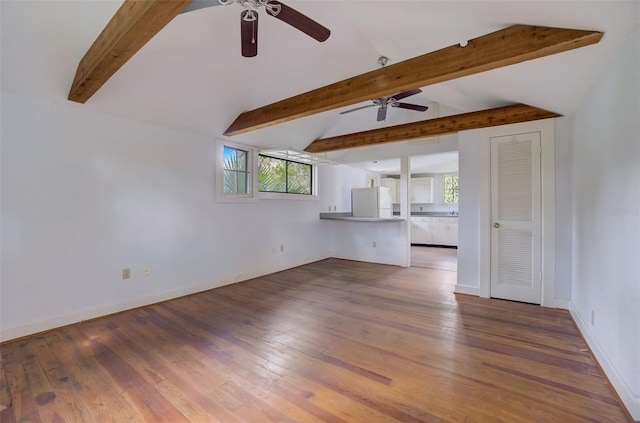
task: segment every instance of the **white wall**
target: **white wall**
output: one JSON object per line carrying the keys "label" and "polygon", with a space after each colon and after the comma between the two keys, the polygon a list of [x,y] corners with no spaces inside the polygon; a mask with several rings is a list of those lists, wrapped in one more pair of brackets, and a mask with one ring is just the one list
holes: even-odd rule
{"label": "white wall", "polygon": [[[406,233],[406,221],[402,222],[378,223],[361,222],[329,221],[332,227],[331,257],[401,266],[405,266],[408,240]],[[376,247],[372,246],[375,241]]]}
{"label": "white wall", "polygon": [[460,215],[458,219],[458,270],[456,292],[479,295],[480,283],[480,262],[481,256],[480,231],[481,185],[487,191],[489,182],[486,166],[487,152],[481,154],[477,131],[463,131],[458,134],[459,140],[459,209]]}
{"label": "white wall", "polygon": [[571,297],[572,263],[572,236],[573,224],[571,191],[572,193],[572,152],[571,133],[573,126],[574,118],[570,116],[555,119],[556,147],[556,261],[556,298],[569,301]]}
{"label": "white wall", "polygon": [[[0,301],[0,337],[1,341],[285,269],[331,256],[341,258],[400,265],[405,265],[408,241],[406,223],[376,224],[319,220],[319,214],[335,206],[337,211],[351,211],[351,187],[365,187],[367,172],[344,165],[319,167],[318,200],[264,200],[254,203],[216,203],[214,189],[215,139],[101,114],[71,102],[48,102],[3,92],[1,145],[2,159],[2,257]],[[121,280],[122,268],[131,268],[132,279]],[[143,266],[150,266],[150,276],[143,276]]]}
{"label": "white wall", "polygon": [[[214,139],[92,112],[81,105],[68,102],[50,103],[2,92],[1,169],[2,202],[1,207],[2,253],[0,313],[1,339],[5,340],[89,318],[197,291],[326,258],[330,249],[330,240],[317,216],[329,204],[338,204],[345,200],[324,189],[317,201],[263,200],[256,203],[232,204],[216,203],[214,193]],[[334,172],[331,167],[319,168],[320,181]],[[132,279],[121,280],[121,268],[131,267]],[[151,274],[145,278],[142,274],[143,266],[150,266]]]}
{"label": "white wall", "polygon": [[[572,276],[572,312],[582,331],[612,383],[635,418],[640,421],[640,123],[640,64],[640,31],[637,25],[573,120],[571,144],[572,220],[573,251]],[[591,324],[592,312],[595,318]]]}

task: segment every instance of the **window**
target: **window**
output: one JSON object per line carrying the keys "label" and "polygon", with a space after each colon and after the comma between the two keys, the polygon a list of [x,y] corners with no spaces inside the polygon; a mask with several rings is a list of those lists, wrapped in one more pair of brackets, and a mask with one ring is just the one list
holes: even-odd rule
{"label": "window", "polygon": [[448,175],[443,177],[443,184],[444,204],[458,204],[459,189],[458,176],[454,175]]}
{"label": "window", "polygon": [[250,186],[249,179],[249,163],[248,159],[249,155],[248,151],[224,145],[223,150],[224,194],[239,195],[248,195]]}
{"label": "window", "polygon": [[259,192],[266,192],[293,194],[312,195],[313,191],[313,168],[310,164],[305,164],[283,159],[260,155],[259,159],[258,174]]}
{"label": "window", "polygon": [[256,150],[252,147],[223,140],[217,140],[215,147],[215,156],[216,160],[215,173],[215,196],[217,202],[253,202],[258,201],[257,185],[257,155]]}

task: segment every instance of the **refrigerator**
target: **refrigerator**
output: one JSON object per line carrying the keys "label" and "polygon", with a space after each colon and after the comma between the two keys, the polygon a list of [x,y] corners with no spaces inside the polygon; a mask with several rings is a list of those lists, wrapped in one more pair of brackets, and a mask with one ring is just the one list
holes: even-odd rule
{"label": "refrigerator", "polygon": [[383,218],[392,218],[392,206],[391,189],[387,187],[372,187],[370,188],[354,188],[351,193],[352,201],[352,217]]}

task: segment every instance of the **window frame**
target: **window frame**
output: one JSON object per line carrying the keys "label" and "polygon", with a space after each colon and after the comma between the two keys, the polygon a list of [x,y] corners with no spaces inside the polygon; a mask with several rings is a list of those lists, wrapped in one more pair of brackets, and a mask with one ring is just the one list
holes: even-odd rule
{"label": "window frame", "polygon": [[275,199],[298,200],[317,200],[317,181],[318,177],[317,166],[309,163],[304,163],[299,161],[281,158],[282,157],[274,157],[267,154],[257,154],[257,159],[258,167],[256,173],[256,179],[259,180],[259,157],[262,156],[272,159],[277,160],[310,166],[311,170],[311,194],[306,194],[283,192],[259,191],[259,181],[258,183],[257,190],[258,194],[261,199]]}
{"label": "window frame", "polygon": [[[249,168],[250,164],[249,159],[250,155],[248,151],[242,149],[224,145],[223,150],[224,159],[223,164],[223,191],[225,195],[240,195],[244,196],[249,194],[251,188],[250,179],[251,173]],[[227,191],[227,177],[233,174],[233,191]],[[232,152],[234,158],[231,168],[227,167],[228,163],[227,152]],[[239,190],[242,185],[244,191],[240,192]],[[239,184],[240,180],[244,180],[243,184]],[[236,162],[237,158],[241,159]]]}
{"label": "window frame", "polygon": [[[257,173],[257,150],[253,147],[224,140],[217,140],[216,145],[215,187],[216,199],[217,202],[228,202],[232,203],[249,202],[255,202],[258,200],[257,191],[258,184]],[[247,183],[248,185],[247,194],[233,194],[224,192],[224,147],[240,150],[247,152]]]}
{"label": "window frame", "polygon": [[[441,199],[442,201],[442,205],[451,206],[453,206],[458,205],[459,201],[459,174],[454,173],[450,173],[448,174],[443,174],[442,177],[441,188],[442,186],[442,195]],[[445,186],[446,182],[445,182],[447,177],[454,177],[458,179],[458,201],[454,202],[447,202],[446,199],[446,190]]]}

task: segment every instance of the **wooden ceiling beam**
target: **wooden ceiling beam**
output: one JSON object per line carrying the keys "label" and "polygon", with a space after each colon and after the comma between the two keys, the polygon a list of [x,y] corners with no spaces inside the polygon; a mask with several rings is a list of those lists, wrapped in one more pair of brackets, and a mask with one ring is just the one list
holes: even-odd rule
{"label": "wooden ceiling beam", "polygon": [[446,81],[598,43],[603,36],[603,32],[522,25],[516,25],[470,40],[464,48],[458,45],[448,47],[341,81],[240,114],[224,134],[229,136],[243,133],[318,113],[403,91]]}
{"label": "wooden ceiling beam", "polygon": [[74,80],[71,87],[68,99],[75,102],[84,103],[119,69],[140,49],[188,5],[193,0],[125,0],[121,6],[97,38],[79,63]]}
{"label": "wooden ceiling beam", "polygon": [[541,109],[521,104],[438,118],[377,129],[316,140],[311,143],[305,150],[310,153],[319,153],[358,147],[362,147],[455,133],[464,130],[475,129],[557,117],[561,115]]}

